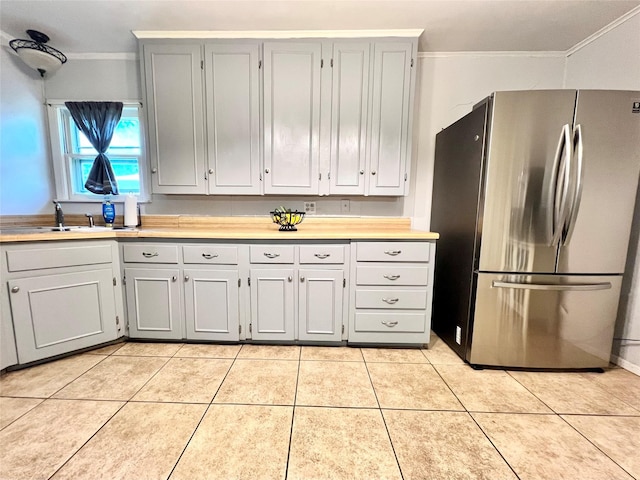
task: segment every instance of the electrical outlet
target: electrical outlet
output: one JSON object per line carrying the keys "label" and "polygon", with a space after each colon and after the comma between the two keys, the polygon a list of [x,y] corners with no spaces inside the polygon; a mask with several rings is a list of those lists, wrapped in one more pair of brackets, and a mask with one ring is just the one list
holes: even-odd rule
{"label": "electrical outlet", "polygon": [[341,207],[341,213],[349,213],[350,211],[350,200],[348,199],[342,199],[340,209]]}
{"label": "electrical outlet", "polygon": [[305,201],[304,204],[304,209],[305,213],[309,215],[313,215],[316,214],[316,202],[314,201]]}

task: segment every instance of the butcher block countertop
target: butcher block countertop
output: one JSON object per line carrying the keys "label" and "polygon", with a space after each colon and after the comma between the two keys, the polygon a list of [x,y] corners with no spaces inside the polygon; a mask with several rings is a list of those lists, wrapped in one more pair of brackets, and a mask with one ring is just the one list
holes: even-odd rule
{"label": "butcher block countertop", "polygon": [[[93,229],[85,227],[87,219],[80,215],[66,215],[66,226],[81,226],[83,228],[60,232],[51,230],[53,223],[53,215],[36,215],[32,216],[5,216],[0,219],[0,243],[114,238],[161,239],[210,239],[233,240],[436,240],[440,237],[438,233],[412,229],[410,218],[372,217],[307,217],[298,227],[298,231],[279,231],[279,226],[273,223],[269,217],[216,217],[173,215],[142,216],[142,227],[133,229],[106,229],[103,225]],[[116,225],[122,224],[122,219],[116,219]]]}

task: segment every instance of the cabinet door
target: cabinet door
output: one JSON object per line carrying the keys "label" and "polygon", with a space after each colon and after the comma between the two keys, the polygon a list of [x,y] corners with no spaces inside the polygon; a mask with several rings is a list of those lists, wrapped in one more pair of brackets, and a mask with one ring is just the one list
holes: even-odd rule
{"label": "cabinet door", "polygon": [[186,339],[192,339],[234,341],[239,341],[239,335],[238,270],[206,270],[190,269],[184,271],[184,281],[186,325]]}
{"label": "cabinet door", "polygon": [[299,340],[326,341],[341,341],[343,318],[343,286],[344,272],[340,270],[326,270],[300,269],[299,274]]}
{"label": "cabinet door", "polygon": [[407,160],[410,153],[408,149],[411,108],[410,107],[410,93],[412,70],[411,66],[413,46],[411,42],[374,42],[374,64],[372,84],[372,110],[370,136],[370,168],[368,178],[368,195],[403,195],[405,191],[405,177]]}
{"label": "cabinet door", "polygon": [[268,42],[264,43],[264,129],[265,193],[290,194],[317,194],[319,190],[319,143],[321,43]]}
{"label": "cabinet door", "polygon": [[369,60],[370,42],[362,43],[335,43],[333,47],[333,79],[331,135],[331,165],[330,194],[365,194],[366,133],[369,95]]}
{"label": "cabinet door", "polygon": [[251,335],[253,340],[294,340],[294,304],[293,269],[252,269],[250,274],[251,282]]}
{"label": "cabinet door", "polygon": [[125,268],[127,306],[129,326],[129,336],[133,338],[176,339],[183,338],[182,334],[179,284],[178,281],[179,269],[135,268]]}
{"label": "cabinet door", "polygon": [[8,282],[19,363],[23,364],[29,362],[106,342],[117,338],[117,332],[114,287],[112,281],[113,273],[111,268],[70,273],[17,279]]}
{"label": "cabinet door", "polygon": [[153,193],[186,194],[206,194],[205,173],[204,107],[201,63],[202,59],[201,46],[189,44],[173,45],[162,45],[150,44],[143,47],[145,81],[148,116],[148,131],[152,186]]}
{"label": "cabinet door", "polygon": [[259,44],[205,44],[208,163],[209,192],[217,194],[260,194],[259,109]]}

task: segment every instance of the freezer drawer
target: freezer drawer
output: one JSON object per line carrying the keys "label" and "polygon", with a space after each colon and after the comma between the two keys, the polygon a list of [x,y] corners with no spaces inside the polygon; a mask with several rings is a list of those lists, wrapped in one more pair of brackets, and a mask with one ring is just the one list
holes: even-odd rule
{"label": "freezer drawer", "polygon": [[477,289],[470,347],[465,358],[472,364],[508,367],[543,368],[599,368],[608,366],[621,287],[622,276],[574,276],[481,274],[477,275]]}

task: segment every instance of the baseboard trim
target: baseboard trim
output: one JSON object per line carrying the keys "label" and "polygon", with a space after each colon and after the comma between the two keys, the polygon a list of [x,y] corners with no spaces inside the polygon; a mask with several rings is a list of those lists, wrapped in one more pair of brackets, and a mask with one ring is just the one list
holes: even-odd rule
{"label": "baseboard trim", "polygon": [[616,355],[611,355],[611,361],[617,365],[633,373],[640,376],[640,366],[634,364]]}

